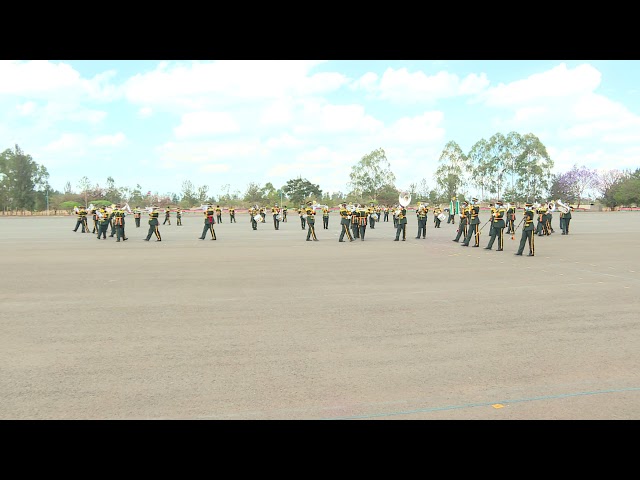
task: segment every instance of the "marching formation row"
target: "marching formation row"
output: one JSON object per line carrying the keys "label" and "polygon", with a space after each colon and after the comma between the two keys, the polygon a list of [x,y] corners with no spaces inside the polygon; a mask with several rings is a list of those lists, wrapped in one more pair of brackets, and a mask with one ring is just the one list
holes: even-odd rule
{"label": "marching formation row", "polygon": [[[535,256],[535,245],[534,236],[547,236],[554,233],[551,223],[553,213],[556,209],[556,202],[541,204],[526,203],[521,221],[516,225],[516,207],[498,200],[490,205],[490,218],[481,227],[480,206],[476,198],[460,203],[453,197],[449,207],[444,210],[438,207],[433,209],[434,228],[441,228],[441,223],[447,218],[446,224],[455,224],[458,215],[458,226],[454,242],[462,241],[461,246],[480,247],[480,232],[489,224],[489,243],[483,248],[491,250],[495,242],[497,251],[504,251],[504,231],[514,237],[516,231],[522,224],[522,234],[516,255],[522,255],[527,243],[529,248],[528,256]],[[338,242],[365,240],[367,228],[375,229],[376,222],[388,222],[391,215],[396,232],[394,241],[406,241],[407,211],[410,197],[400,195],[399,204],[392,207],[381,207],[341,204],[339,211],[341,230]],[[109,228],[111,237],[116,237],[117,242],[126,241],[125,228],[125,216],[133,215],[136,227],[140,227],[143,210],[138,207],[132,210],[128,205],[115,204],[110,207],[93,208],[76,208],[77,221],[74,232],[81,228],[82,233],[97,233],[97,239],[106,239]],[[214,225],[222,222],[222,207],[208,204],[201,207],[204,215],[204,226],[199,239],[204,240],[209,233],[212,241],[217,239]],[[315,229],[315,219],[318,208],[311,201],[297,210],[302,230],[307,230],[306,241],[318,241]],[[149,241],[154,234],[158,242],[162,240],[160,232],[159,207],[147,207],[149,229],[145,241]],[[418,226],[416,239],[426,239],[427,216],[430,211],[428,204],[419,203],[415,209]],[[257,230],[258,224],[266,222],[266,208],[255,205],[248,210],[252,230]],[[561,235],[568,235],[572,208],[559,202]],[[271,208],[274,229],[279,230],[281,222],[287,222],[287,209],[276,205]],[[323,229],[329,229],[330,208],[322,206]],[[182,210],[178,208],[175,212],[177,226],[182,226]],[[168,207],[164,213],[164,224],[171,224],[171,211]],[[229,223],[236,223],[235,208],[229,208]],[[92,216],[93,226],[91,232],[88,223],[88,215]]]}

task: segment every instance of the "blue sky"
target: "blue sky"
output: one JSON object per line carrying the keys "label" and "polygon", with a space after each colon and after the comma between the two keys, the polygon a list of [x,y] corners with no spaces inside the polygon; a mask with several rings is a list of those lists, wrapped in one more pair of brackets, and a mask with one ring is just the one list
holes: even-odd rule
{"label": "blue sky", "polygon": [[448,141],[456,141],[466,153],[479,140],[513,132],[538,135],[555,163],[554,173],[566,172],[575,164],[599,170],[640,168],[640,60],[452,60],[365,60],[305,61],[301,60],[215,61],[60,60],[18,61],[0,60],[0,149],[13,149],[15,144],[50,172],[50,184],[60,191],[70,181],[75,190],[82,176],[103,187],[111,175],[119,187],[141,185],[143,191],[180,193],[185,179],[197,187],[208,184],[210,196],[226,191],[243,193],[251,182],[264,186],[269,181],[277,188],[299,176],[319,185],[325,192],[348,191],[349,172],[362,157],[379,148],[384,149],[401,190],[424,179],[430,188],[436,188],[434,175],[442,149]]}

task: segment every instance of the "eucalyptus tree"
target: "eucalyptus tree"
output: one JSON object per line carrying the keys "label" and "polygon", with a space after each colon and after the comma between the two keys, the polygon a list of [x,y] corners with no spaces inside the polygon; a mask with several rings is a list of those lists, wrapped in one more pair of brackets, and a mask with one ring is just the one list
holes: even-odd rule
{"label": "eucalyptus tree", "polygon": [[390,168],[390,164],[383,149],[380,148],[362,157],[360,161],[351,168],[349,187],[352,189],[351,193],[362,202],[366,199],[370,199],[377,201],[380,194],[387,186],[395,184],[396,178]]}
{"label": "eucalyptus tree", "polygon": [[[84,206],[87,207],[88,205],[88,194],[89,190],[91,187],[91,183],[88,177],[87,176],[83,176],[78,182],[77,186],[79,188],[84,200]],[[114,199],[110,197],[111,201],[112,200]]]}
{"label": "eucalyptus tree", "polygon": [[484,201],[485,191],[489,191],[491,184],[491,177],[493,171],[489,157],[489,141],[482,139],[473,145],[468,155],[469,168],[471,173],[471,178],[469,183],[478,190],[480,191],[479,199]]}
{"label": "eucalyptus tree", "polygon": [[436,170],[435,175],[437,184],[441,191],[449,198],[456,195],[461,191],[465,190],[473,173],[469,160],[460,147],[455,141],[449,141],[445,146],[439,158],[439,165]]}
{"label": "eucalyptus tree", "polygon": [[552,170],[554,163],[548,154],[546,148],[538,138],[538,137],[532,134],[526,134],[521,139],[518,145],[519,153],[515,161],[515,166],[518,177],[516,187],[519,200],[525,200],[534,201],[539,200],[546,195],[551,185],[552,175]]}

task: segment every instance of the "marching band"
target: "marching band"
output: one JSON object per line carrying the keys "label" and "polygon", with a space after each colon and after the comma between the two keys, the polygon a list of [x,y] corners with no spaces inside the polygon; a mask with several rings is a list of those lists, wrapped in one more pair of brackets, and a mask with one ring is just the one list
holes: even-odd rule
{"label": "marching band", "polygon": [[[432,206],[434,227],[439,229],[446,218],[454,224],[450,217],[458,215],[459,220],[453,241],[464,246],[479,246],[481,234],[486,226],[490,234],[485,250],[492,250],[493,244],[497,244],[496,251],[504,251],[504,232],[513,240],[518,229],[522,232],[516,255],[523,255],[524,247],[529,247],[528,256],[535,256],[535,236],[549,236],[555,232],[551,225],[553,212],[559,212],[561,235],[568,235],[572,208],[559,200],[540,203],[527,202],[522,208],[497,200],[489,205],[489,218],[483,224],[480,204],[477,198],[460,202],[454,195],[448,209],[438,205]],[[351,204],[342,203],[338,208],[339,226],[338,242],[345,243],[345,236],[351,243],[357,239],[364,241],[368,227],[374,229],[377,222],[388,222],[391,214],[396,235],[393,241],[406,241],[407,213],[411,198],[409,193],[400,193],[397,205],[390,206]],[[111,237],[116,236],[116,242],[129,240],[125,233],[125,217],[129,214],[133,215],[136,227],[140,227],[140,221],[144,210],[137,206],[132,210],[127,203],[96,207],[92,204],[86,208],[77,206],[74,210],[77,220],[74,232],[81,228],[82,233],[97,233],[97,238],[107,240],[106,230],[111,225]],[[322,214],[324,230],[329,230],[329,219],[332,209],[325,205],[319,205],[311,200],[297,208],[303,230],[307,230],[306,241],[318,241],[315,226],[315,217],[317,212]],[[257,230],[258,223],[265,223],[266,212],[270,210],[273,217],[274,230],[279,230],[284,210],[276,202],[273,207],[254,205],[247,210],[252,229]],[[204,215],[204,227],[199,239],[204,240],[208,231],[213,241],[217,239],[214,224],[221,223],[222,208],[209,203],[200,207]],[[416,239],[426,239],[427,215],[431,210],[428,203],[418,202],[415,208],[418,230]],[[149,229],[146,242],[154,235],[159,243],[161,239],[159,228],[159,206],[147,207]],[[182,210],[165,207],[165,223],[170,224],[170,211],[176,211],[177,225],[182,225]],[[229,207],[230,223],[235,223],[236,208]],[[93,221],[93,232],[89,228],[87,218],[91,213]],[[518,210],[522,210],[522,218],[516,226]]]}

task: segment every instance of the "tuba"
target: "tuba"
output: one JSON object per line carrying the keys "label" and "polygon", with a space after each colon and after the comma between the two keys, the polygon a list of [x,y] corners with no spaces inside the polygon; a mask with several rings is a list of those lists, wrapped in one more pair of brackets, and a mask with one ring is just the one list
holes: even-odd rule
{"label": "tuba", "polygon": [[554,201],[553,200],[548,203],[548,212],[551,213],[555,211],[556,209],[556,205]]}
{"label": "tuba", "polygon": [[408,192],[401,192],[399,195],[399,204],[403,207],[405,208],[410,204],[411,200],[411,194]]}
{"label": "tuba", "polygon": [[557,200],[555,203],[556,207],[557,210],[564,214],[568,213],[570,209],[571,208],[567,205],[563,204],[561,200]]}

